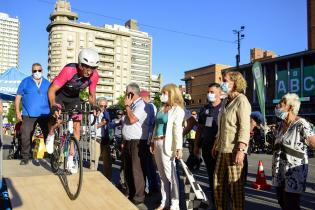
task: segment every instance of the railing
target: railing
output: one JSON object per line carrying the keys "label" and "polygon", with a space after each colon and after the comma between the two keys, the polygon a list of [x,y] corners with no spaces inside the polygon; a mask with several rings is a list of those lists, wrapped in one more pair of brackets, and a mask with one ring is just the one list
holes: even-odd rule
{"label": "railing", "polygon": [[[82,120],[81,129],[81,133],[80,131],[81,136],[80,139],[80,143],[82,158],[83,163],[89,162],[90,161],[90,157],[91,151],[90,152],[91,134],[91,121],[92,119],[89,120],[89,115],[87,114],[85,114]],[[85,113],[89,113],[91,111],[88,103],[86,103],[82,105],[82,109]]]}

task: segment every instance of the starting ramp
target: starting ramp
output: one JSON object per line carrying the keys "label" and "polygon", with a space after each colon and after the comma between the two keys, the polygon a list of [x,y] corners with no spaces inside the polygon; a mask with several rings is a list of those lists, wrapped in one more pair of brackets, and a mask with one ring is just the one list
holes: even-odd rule
{"label": "starting ramp", "polygon": [[119,210],[137,210],[137,207],[132,204],[119,190],[98,171],[92,171],[85,169],[83,173],[83,181],[81,191],[79,197],[75,200],[70,200],[58,176],[53,174],[50,170],[50,166],[45,159],[40,160],[40,166],[33,165],[31,161],[27,166],[20,166],[18,160],[4,160],[4,176],[7,186],[12,209],[23,210],[72,210],[86,210],[91,209],[96,210],[100,209]]}

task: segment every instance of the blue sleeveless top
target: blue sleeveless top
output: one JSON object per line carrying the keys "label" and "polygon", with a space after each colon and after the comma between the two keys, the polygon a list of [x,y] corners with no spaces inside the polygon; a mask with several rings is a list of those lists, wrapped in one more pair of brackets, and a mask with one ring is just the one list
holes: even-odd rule
{"label": "blue sleeveless top", "polygon": [[158,137],[161,136],[165,136],[166,132],[166,130],[168,119],[168,113],[162,112],[164,111],[159,111],[157,114],[155,122],[156,126],[156,128],[154,136]]}

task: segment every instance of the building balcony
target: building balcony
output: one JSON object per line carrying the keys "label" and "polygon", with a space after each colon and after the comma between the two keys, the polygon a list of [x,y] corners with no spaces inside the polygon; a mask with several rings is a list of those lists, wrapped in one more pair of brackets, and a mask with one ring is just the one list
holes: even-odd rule
{"label": "building balcony", "polygon": [[105,77],[114,78],[114,74],[107,73],[105,72],[99,71],[98,73],[100,77]]}
{"label": "building balcony", "polygon": [[114,85],[114,81],[101,81],[101,79],[98,83],[98,84],[103,85]]}
{"label": "building balcony", "polygon": [[109,40],[114,41],[115,39],[116,38],[110,35],[96,35],[95,37],[96,39]]}
{"label": "building balcony", "polygon": [[115,62],[114,60],[114,56],[113,58],[104,58],[100,57],[100,61],[114,63]]}
{"label": "building balcony", "polygon": [[100,42],[96,41],[95,44],[95,46],[104,47],[114,47],[115,46],[114,43],[106,42]]}
{"label": "building balcony", "polygon": [[114,67],[105,66],[103,65],[99,65],[99,67],[97,67],[103,71],[109,71],[114,72],[115,71]]}
{"label": "building balcony", "polygon": [[113,92],[113,90],[105,89],[101,89],[97,87],[96,92],[103,93],[108,93],[112,94]]}
{"label": "building balcony", "polygon": [[99,54],[104,55],[114,55],[114,50],[112,51],[99,49],[99,51],[98,49]]}

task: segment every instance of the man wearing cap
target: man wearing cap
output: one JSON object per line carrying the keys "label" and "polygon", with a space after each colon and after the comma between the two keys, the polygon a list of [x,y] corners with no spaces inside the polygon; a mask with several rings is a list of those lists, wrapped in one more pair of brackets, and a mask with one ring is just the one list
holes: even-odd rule
{"label": "man wearing cap", "polygon": [[140,147],[142,147],[142,151],[144,151],[144,159],[141,159],[141,162],[144,174],[144,178],[146,181],[146,191],[149,191],[148,195],[151,195],[156,192],[159,192],[159,180],[157,176],[157,170],[153,161],[153,159],[152,155],[150,151],[150,146],[149,142],[151,138],[153,132],[155,120],[157,109],[150,99],[150,94],[147,90],[144,90],[140,91],[140,97],[144,100],[148,107],[149,113],[148,112],[149,125],[149,129],[148,133],[149,133],[148,141],[146,142],[141,142]]}

